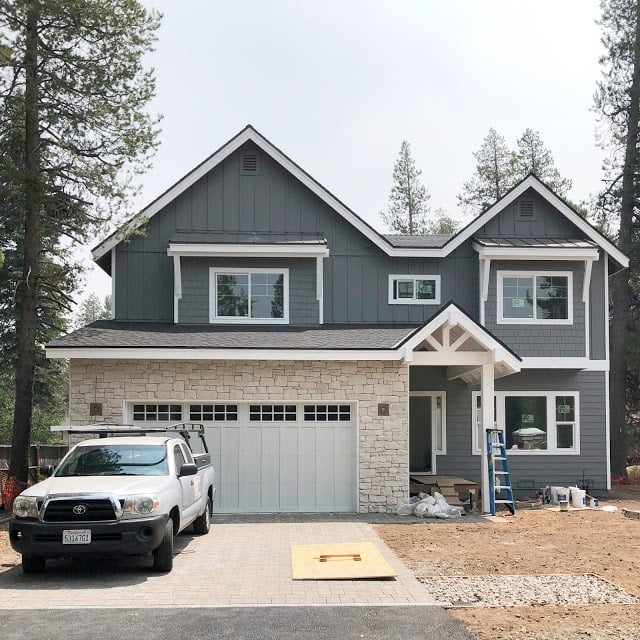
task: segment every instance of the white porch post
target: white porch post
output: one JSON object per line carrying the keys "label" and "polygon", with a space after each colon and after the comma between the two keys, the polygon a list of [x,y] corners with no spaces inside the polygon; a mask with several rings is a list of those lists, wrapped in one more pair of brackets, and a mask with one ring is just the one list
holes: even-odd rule
{"label": "white porch post", "polygon": [[493,428],[494,422],[494,364],[485,364],[482,366],[481,381],[482,432],[481,444],[481,463],[482,467],[481,472],[482,509],[484,513],[488,513],[490,509],[489,482],[487,461],[486,428]]}

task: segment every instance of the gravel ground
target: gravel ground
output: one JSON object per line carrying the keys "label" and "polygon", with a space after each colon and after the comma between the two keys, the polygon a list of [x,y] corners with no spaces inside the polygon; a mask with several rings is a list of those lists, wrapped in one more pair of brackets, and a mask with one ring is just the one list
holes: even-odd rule
{"label": "gravel ground", "polygon": [[[418,579],[428,580],[430,589],[441,599],[457,603],[448,609],[477,640],[638,640],[640,636],[640,520],[623,518],[622,509],[640,510],[640,486],[616,489],[618,500],[600,501],[618,508],[614,513],[588,509],[565,512],[547,508],[520,509],[515,515],[476,522],[460,519],[436,526],[416,518],[408,526],[378,525],[376,531],[414,572]],[[533,595],[523,589],[531,580],[539,592]],[[593,601],[585,600],[591,588]],[[545,604],[536,599],[542,594]]]}
{"label": "gravel ground", "polygon": [[623,590],[591,574],[579,575],[559,574],[540,576],[513,576],[433,577],[419,577],[420,582],[424,583],[434,595],[438,602],[451,606],[522,606],[561,605],[626,604],[635,604],[639,602],[638,598],[628,594]]}

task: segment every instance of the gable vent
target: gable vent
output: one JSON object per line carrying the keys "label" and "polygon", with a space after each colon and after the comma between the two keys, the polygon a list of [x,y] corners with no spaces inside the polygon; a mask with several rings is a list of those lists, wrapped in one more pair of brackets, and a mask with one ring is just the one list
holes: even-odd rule
{"label": "gable vent", "polygon": [[242,157],[241,166],[241,171],[243,175],[259,175],[259,157],[257,152],[252,151],[250,152],[245,152]]}
{"label": "gable vent", "polygon": [[520,199],[518,205],[518,219],[523,221],[528,220],[533,220],[535,212],[534,209],[534,201],[531,199]]}

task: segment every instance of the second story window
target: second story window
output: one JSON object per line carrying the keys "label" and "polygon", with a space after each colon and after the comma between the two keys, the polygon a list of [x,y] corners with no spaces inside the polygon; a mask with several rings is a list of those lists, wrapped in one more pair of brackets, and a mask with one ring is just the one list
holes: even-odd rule
{"label": "second story window", "polygon": [[535,273],[498,271],[497,275],[498,293],[498,323],[525,323],[571,324],[573,320],[572,307],[572,272],[539,272]]}
{"label": "second story window", "polygon": [[389,304],[440,304],[440,276],[436,275],[389,275],[389,281],[388,300]]}
{"label": "second story window", "polygon": [[210,273],[210,322],[288,323],[288,269],[225,269],[211,268]]}

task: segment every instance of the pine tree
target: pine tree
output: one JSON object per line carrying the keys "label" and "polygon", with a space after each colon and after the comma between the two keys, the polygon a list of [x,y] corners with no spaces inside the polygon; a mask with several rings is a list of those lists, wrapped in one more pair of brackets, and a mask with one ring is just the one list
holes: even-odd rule
{"label": "pine tree", "polygon": [[411,152],[409,143],[405,140],[401,145],[401,149],[393,171],[393,185],[389,199],[389,206],[387,212],[382,212],[381,215],[384,221],[391,230],[401,234],[415,235],[427,233],[429,209],[427,202],[431,198],[424,186],[420,181],[421,170],[417,169]]}
{"label": "pine tree", "polygon": [[545,147],[538,131],[527,128],[517,142],[518,149],[515,154],[514,167],[515,178],[519,180],[531,173],[541,180],[562,198],[566,198],[568,192],[572,186],[571,180],[563,178],[555,167],[555,163],[550,150]]}
{"label": "pine tree", "polygon": [[80,328],[98,320],[109,319],[111,316],[111,296],[108,294],[102,302],[97,295],[92,292],[87,297],[80,305],[77,314],[75,324],[76,328]]}
{"label": "pine tree", "polygon": [[15,396],[10,473],[24,482],[28,474],[27,458],[33,417],[34,375],[43,307],[70,304],[65,298],[66,276],[76,266],[65,246],[88,239],[118,211],[123,210],[137,174],[147,168],[157,137],[157,121],[144,110],[156,90],[152,72],[143,70],[142,57],[152,49],[160,17],[133,0],[0,0],[0,139],[8,139],[16,129],[25,144],[10,183],[16,207],[12,214],[20,255],[16,265],[21,269],[15,291],[16,320]]}
{"label": "pine tree", "polygon": [[480,149],[473,153],[476,160],[476,170],[471,179],[463,184],[462,193],[457,196],[460,206],[467,212],[477,214],[487,209],[504,195],[517,181],[515,170],[515,155],[507,146],[505,139],[495,129],[491,128],[483,141]]}
{"label": "pine tree", "polygon": [[640,215],[637,208],[640,198],[640,0],[603,0],[601,24],[605,52],[600,61],[602,68],[602,79],[598,84],[594,102],[604,130],[602,146],[610,153],[605,165],[607,186],[601,198],[604,210],[617,222],[617,245],[630,259],[630,269],[619,271],[611,277],[610,373],[611,472],[623,476],[626,472],[626,461],[628,429],[634,415],[640,410],[640,340],[638,335],[640,320]]}

